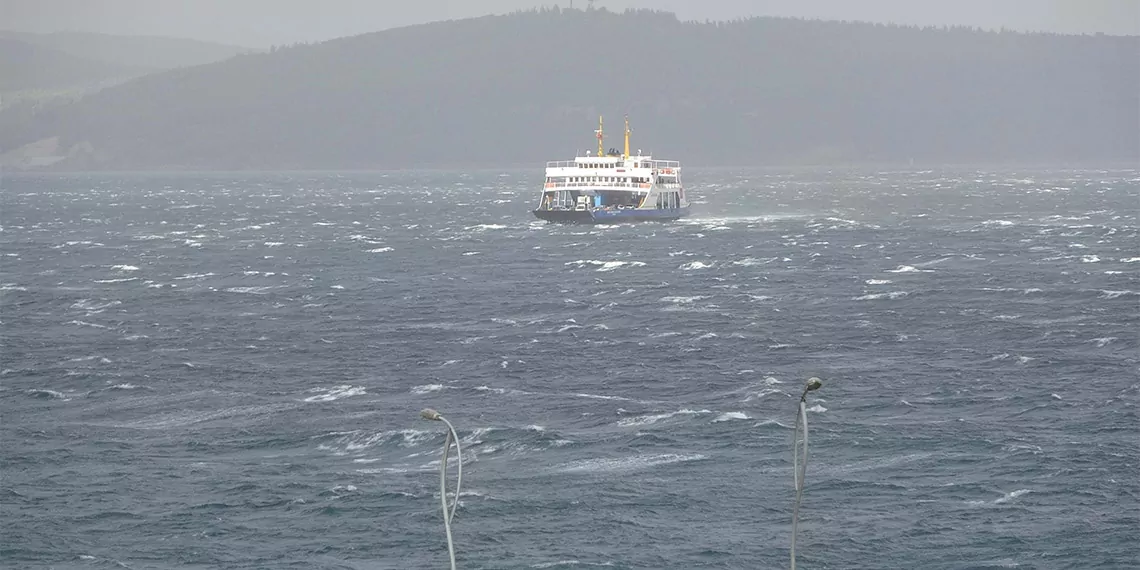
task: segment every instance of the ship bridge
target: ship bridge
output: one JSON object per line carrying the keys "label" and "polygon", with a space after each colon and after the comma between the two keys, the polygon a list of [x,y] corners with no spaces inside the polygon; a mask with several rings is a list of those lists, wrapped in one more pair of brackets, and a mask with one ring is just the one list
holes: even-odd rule
{"label": "ship bridge", "polygon": [[546,163],[545,188],[614,188],[647,189],[652,185],[679,185],[680,165],[679,161],[656,160],[647,155],[643,156],[639,149],[636,156],[631,155],[629,122],[626,117],[624,136],[624,151],[619,153],[617,149],[603,150],[604,135],[602,118],[599,117],[598,129],[594,132],[599,143],[596,155],[577,156],[571,161],[551,161]]}
{"label": "ship bridge", "polygon": [[571,161],[551,161],[546,163],[545,188],[573,188],[602,187],[611,188],[648,189],[651,184],[665,185],[679,184],[680,165],[679,161],[656,160],[649,156],[613,157],[580,156]]}

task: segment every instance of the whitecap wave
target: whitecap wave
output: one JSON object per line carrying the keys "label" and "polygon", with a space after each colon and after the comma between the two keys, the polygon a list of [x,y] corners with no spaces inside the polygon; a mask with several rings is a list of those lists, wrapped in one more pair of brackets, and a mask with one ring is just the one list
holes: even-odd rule
{"label": "whitecap wave", "polygon": [[634,427],[654,424],[659,421],[677,416],[693,416],[713,413],[708,409],[694,410],[686,408],[672,412],[640,416],[629,418],[624,418],[618,421],[618,425],[625,427]]}
{"label": "whitecap wave", "polygon": [[710,268],[714,265],[711,263],[706,263],[699,261],[693,261],[679,266],[679,269],[687,271]]}
{"label": "whitecap wave", "polygon": [[577,472],[615,472],[630,471],[668,464],[702,460],[707,458],[702,454],[681,454],[667,453],[652,455],[638,455],[629,457],[611,458],[595,458],[569,462],[560,466],[557,471],[570,473]]}
{"label": "whitecap wave", "polygon": [[330,388],[315,388],[308,391],[316,394],[303,399],[307,402],[321,402],[334,401],[343,398],[362,395],[366,393],[365,387],[346,385],[341,385]]}
{"label": "whitecap wave", "polygon": [[716,418],[712,420],[712,423],[716,423],[734,420],[744,420],[751,419],[746,413],[737,411],[735,412],[727,412],[723,413]]}
{"label": "whitecap wave", "polygon": [[244,294],[253,294],[262,295],[266,294],[273,289],[278,288],[278,286],[246,286],[244,287],[232,287],[224,289],[225,292]]}
{"label": "whitecap wave", "polygon": [[646,263],[639,261],[619,261],[615,260],[611,261],[589,260],[577,260],[564,263],[564,265],[575,265],[579,267],[584,267],[588,265],[597,266],[599,272],[606,272],[615,270],[624,266],[637,267],[645,266]]}
{"label": "whitecap wave", "polygon": [[875,300],[888,299],[892,300],[902,298],[907,296],[910,294],[905,291],[894,291],[892,292],[868,294],[854,298],[854,300]]}
{"label": "whitecap wave", "polygon": [[676,303],[681,304],[688,304],[700,300],[708,298],[707,296],[696,295],[698,296],[669,296],[659,299],[660,302]]}

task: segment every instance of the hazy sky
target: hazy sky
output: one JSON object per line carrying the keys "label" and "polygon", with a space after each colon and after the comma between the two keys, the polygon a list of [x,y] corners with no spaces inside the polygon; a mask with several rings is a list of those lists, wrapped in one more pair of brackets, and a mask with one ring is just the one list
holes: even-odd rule
{"label": "hazy sky", "polygon": [[[0,0],[0,29],[39,32],[74,30],[121,34],[178,36],[255,47],[302,41],[314,41],[437,20],[463,18],[538,6],[585,7],[587,0],[99,0]],[[629,7],[662,9],[676,13],[682,19],[729,19],[740,16],[782,16],[873,21],[925,25],[956,25],[1079,33],[1140,34],[1140,0],[595,0],[595,6],[619,11]]]}

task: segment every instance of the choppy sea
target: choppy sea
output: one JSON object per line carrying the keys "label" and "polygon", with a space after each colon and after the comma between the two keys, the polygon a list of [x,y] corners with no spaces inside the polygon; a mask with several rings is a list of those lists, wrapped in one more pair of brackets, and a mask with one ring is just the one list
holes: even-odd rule
{"label": "choppy sea", "polygon": [[548,225],[531,218],[541,175],[531,171],[239,174],[5,175],[0,194],[0,565],[9,568],[446,568],[447,554],[437,488],[443,425],[418,418],[422,407],[437,408],[456,425],[462,441],[464,482],[453,527],[460,568],[787,568],[792,502],[791,439],[799,393],[807,377],[820,376],[824,388],[809,395],[810,455],[801,514],[797,568],[1134,568],[1140,565],[1140,238],[1140,170],[828,170],[687,169],[694,216],[676,223],[593,227]]}

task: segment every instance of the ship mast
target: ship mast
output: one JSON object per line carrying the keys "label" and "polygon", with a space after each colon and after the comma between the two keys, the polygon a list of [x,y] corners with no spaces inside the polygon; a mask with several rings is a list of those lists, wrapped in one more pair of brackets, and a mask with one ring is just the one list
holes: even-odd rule
{"label": "ship mast", "polygon": [[625,117],[625,130],[624,151],[623,158],[628,159],[630,155],[629,145],[630,141],[630,131],[629,127],[628,114]]}
{"label": "ship mast", "polygon": [[601,115],[599,115],[598,129],[595,131],[598,142],[598,151],[597,156],[601,157],[606,155],[603,149],[603,119]]}

